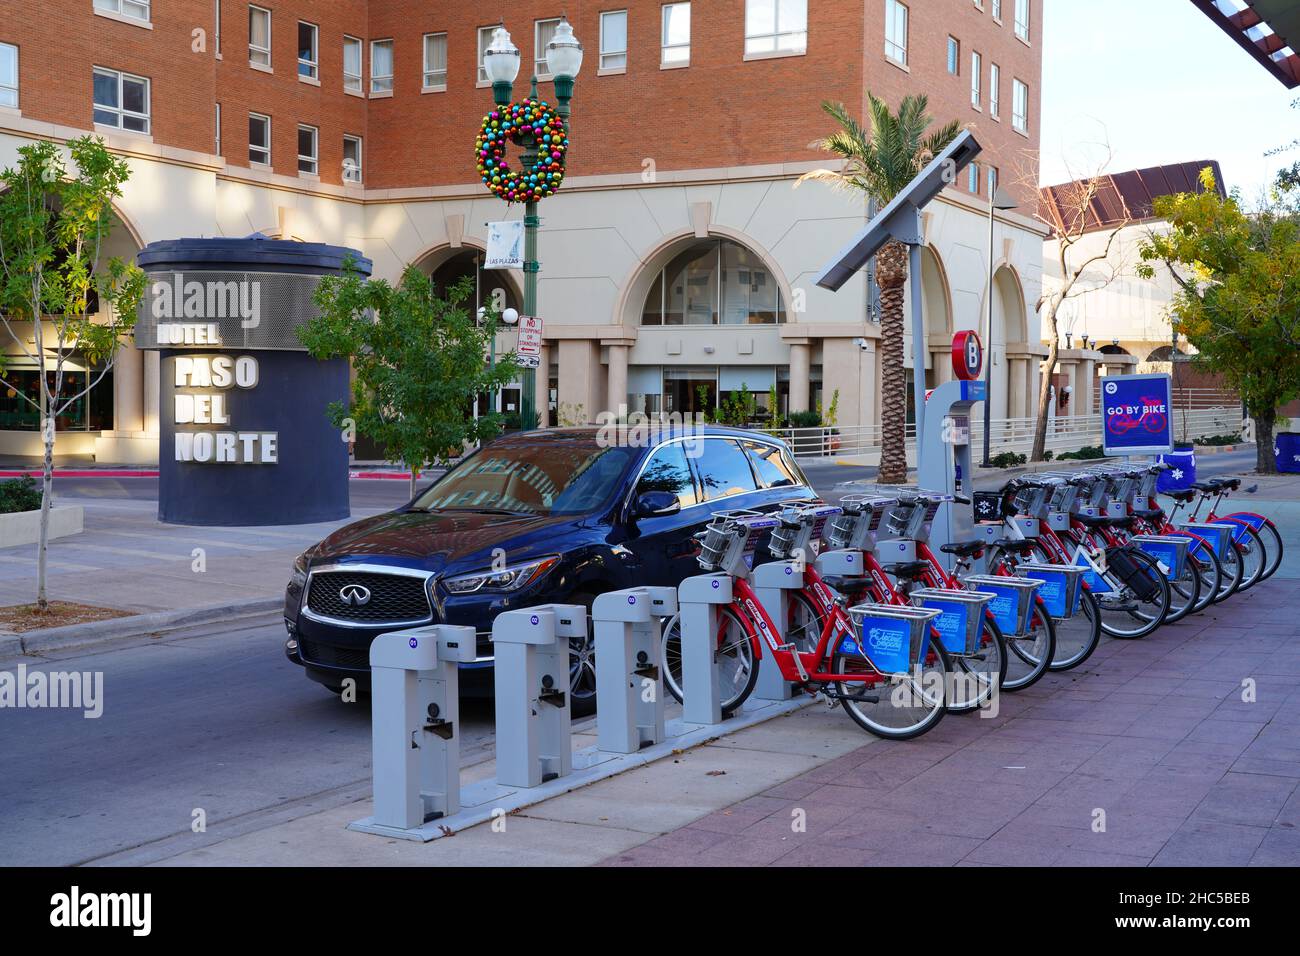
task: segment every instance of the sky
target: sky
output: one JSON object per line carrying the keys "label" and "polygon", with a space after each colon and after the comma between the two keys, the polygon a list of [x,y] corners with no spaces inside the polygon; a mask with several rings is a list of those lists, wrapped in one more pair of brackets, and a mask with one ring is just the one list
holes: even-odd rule
{"label": "sky", "polygon": [[1187,0],[1045,0],[1040,182],[1048,186],[1092,173],[1109,148],[1114,153],[1108,172],[1186,161],[1218,159],[1228,188],[1240,187],[1245,200],[1253,201],[1279,168],[1300,159],[1300,151],[1266,158],[1263,153],[1300,137],[1300,109],[1289,106],[1300,91],[1287,89]]}

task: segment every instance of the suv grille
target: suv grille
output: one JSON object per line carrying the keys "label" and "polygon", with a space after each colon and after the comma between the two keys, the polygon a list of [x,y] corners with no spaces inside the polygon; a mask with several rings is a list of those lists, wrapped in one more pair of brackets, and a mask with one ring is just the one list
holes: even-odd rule
{"label": "suv grille", "polygon": [[[306,605],[309,610],[319,616],[364,624],[380,624],[402,622],[416,622],[428,620],[432,615],[423,577],[375,572],[328,571],[312,574]],[[364,604],[349,604],[340,596],[340,591],[350,586],[359,586],[369,591],[369,601]]]}

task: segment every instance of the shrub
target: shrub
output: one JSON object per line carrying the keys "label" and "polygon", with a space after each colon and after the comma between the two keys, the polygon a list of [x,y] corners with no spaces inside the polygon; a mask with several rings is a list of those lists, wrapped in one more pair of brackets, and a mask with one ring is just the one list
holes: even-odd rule
{"label": "shrub", "polygon": [[1200,436],[1195,440],[1195,444],[1206,446],[1216,446],[1233,445],[1241,443],[1242,437],[1240,433],[1235,433],[1221,434],[1210,436]]}
{"label": "shrub", "polygon": [[1096,459],[1104,457],[1103,446],[1085,446],[1074,452],[1066,452],[1062,453],[1058,456],[1058,460],[1085,460]]}
{"label": "shrub", "polygon": [[1025,464],[1028,461],[1025,455],[1013,452],[1003,452],[990,458],[990,465],[999,468],[1007,468]]}
{"label": "shrub", "polygon": [[0,514],[14,513],[38,510],[41,505],[41,491],[29,475],[22,478],[0,482]]}
{"label": "shrub", "polygon": [[791,428],[803,428],[820,427],[822,424],[821,414],[815,410],[791,412],[788,416]]}

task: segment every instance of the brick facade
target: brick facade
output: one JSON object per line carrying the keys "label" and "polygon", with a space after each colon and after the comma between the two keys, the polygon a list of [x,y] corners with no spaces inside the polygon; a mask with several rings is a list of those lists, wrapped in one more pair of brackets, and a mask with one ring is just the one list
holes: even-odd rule
{"label": "brick facade", "polygon": [[[251,68],[247,58],[248,3],[223,0],[219,59],[214,0],[154,0],[149,29],[92,14],[93,0],[54,0],[43,5],[39,18],[6,17],[0,24],[0,40],[21,46],[21,106],[24,116],[80,129],[91,126],[91,68],[97,64],[151,78],[153,136],[155,143],[213,154],[215,103],[222,104],[222,154],[231,167],[247,167],[248,112],[271,116],[273,172],[297,177],[297,124],[318,126],[320,182],[340,184],[343,134],[363,136],[365,187],[387,189],[472,183],[471,143],[477,123],[491,104],[491,90],[477,84],[477,29],[495,22],[478,3],[432,4],[410,0],[263,0],[258,5],[272,11],[272,74]],[[706,169],[815,161],[822,156],[809,145],[830,129],[821,101],[841,100],[861,114],[867,88],[894,104],[908,92],[927,92],[936,122],[954,118],[974,128],[1010,192],[1028,200],[1033,192],[1014,181],[1036,175],[1043,3],[1031,0],[1031,40],[1026,45],[1013,31],[1014,0],[1004,0],[1002,22],[992,18],[992,0],[912,0],[909,18],[908,68],[900,68],[884,55],[885,1],[811,0],[806,55],[745,60],[744,54],[745,0],[696,0],[692,9],[690,66],[660,69],[660,0],[628,0],[628,52],[626,72],[601,75],[599,14],[620,4],[523,0],[507,7],[506,24],[523,58],[515,96],[525,94],[534,53],[534,22],[566,12],[586,51],[573,105],[574,144],[569,163],[575,175],[641,173],[650,159],[658,170]],[[383,98],[345,94],[342,77],[343,34],[363,39],[363,89],[369,93],[370,40],[394,39],[395,91]],[[448,83],[446,92],[422,93],[423,34],[448,33]],[[298,19],[319,25],[319,86],[299,80],[296,53]],[[1011,130],[1012,77],[1027,81],[1030,103],[1028,137]],[[970,51],[983,54],[982,112],[970,105]],[[1001,67],[1001,121],[988,116],[988,64]],[[961,41],[960,74],[946,71],[946,38],[951,34]],[[204,49],[196,51],[195,30],[206,31]],[[550,82],[541,83],[542,96],[552,95]]]}

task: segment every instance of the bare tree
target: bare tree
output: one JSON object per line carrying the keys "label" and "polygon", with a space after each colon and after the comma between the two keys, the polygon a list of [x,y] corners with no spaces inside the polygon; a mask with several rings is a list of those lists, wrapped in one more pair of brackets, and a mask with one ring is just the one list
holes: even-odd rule
{"label": "bare tree", "polygon": [[[1106,170],[1114,153],[1107,148],[1105,157],[1089,173],[1058,186],[1043,188],[1035,217],[1050,229],[1049,239],[1057,241],[1055,253],[1058,276],[1050,279],[1044,274],[1043,289],[1035,309],[1045,321],[1048,350],[1041,377],[1031,461],[1040,461],[1044,458],[1052,378],[1055,373],[1060,349],[1060,325],[1063,305],[1069,300],[1105,287],[1123,271],[1123,266],[1110,257],[1118,236],[1133,219],[1123,196]],[[1087,244],[1093,251],[1085,253],[1079,244],[1085,237],[1103,233],[1105,237],[1100,246]]]}

